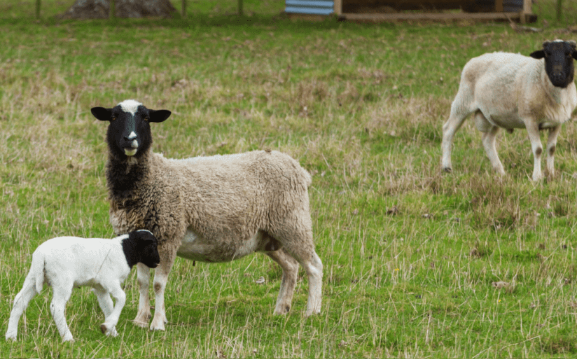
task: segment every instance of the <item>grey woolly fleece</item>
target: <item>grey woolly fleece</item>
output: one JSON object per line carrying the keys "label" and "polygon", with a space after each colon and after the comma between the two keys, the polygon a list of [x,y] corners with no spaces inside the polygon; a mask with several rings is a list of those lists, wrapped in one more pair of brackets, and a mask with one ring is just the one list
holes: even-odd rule
{"label": "grey woolly fleece", "polygon": [[[257,151],[233,155],[202,157],[178,160],[169,159],[148,149],[140,158],[115,159],[111,156],[106,166],[110,205],[110,221],[116,233],[120,234],[143,228],[150,230],[159,241],[159,248],[170,251],[171,247],[175,251],[179,247],[188,228],[210,245],[201,260],[212,262],[228,261],[239,258],[236,254],[243,243],[261,231],[273,238],[283,238],[283,242],[305,258],[314,252],[313,243],[299,238],[294,238],[294,243],[286,243],[288,233],[305,233],[312,239],[308,192],[312,177],[291,156],[275,151]],[[132,178],[132,183],[125,182]]]}

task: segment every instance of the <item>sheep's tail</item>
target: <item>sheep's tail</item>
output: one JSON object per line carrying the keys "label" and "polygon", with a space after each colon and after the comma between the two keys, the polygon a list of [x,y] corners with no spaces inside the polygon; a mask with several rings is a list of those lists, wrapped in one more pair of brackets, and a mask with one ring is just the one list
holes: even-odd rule
{"label": "sheep's tail", "polygon": [[31,267],[30,271],[31,279],[35,280],[36,291],[39,293],[42,291],[44,283],[44,254],[40,252],[41,253],[34,253],[33,255]]}

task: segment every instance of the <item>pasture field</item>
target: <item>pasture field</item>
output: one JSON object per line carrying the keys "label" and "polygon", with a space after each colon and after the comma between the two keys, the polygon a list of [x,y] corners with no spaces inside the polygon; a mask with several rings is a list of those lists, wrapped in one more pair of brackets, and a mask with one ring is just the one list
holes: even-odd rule
{"label": "pasture field", "polygon": [[153,125],[154,150],[174,158],[231,153],[270,148],[290,153],[314,176],[310,194],[317,252],[324,262],[323,310],[321,315],[304,318],[308,283],[301,270],[291,313],[282,317],[272,316],[282,272],[268,257],[258,254],[230,263],[209,265],[177,259],[166,292],[168,324],[166,332],[151,332],[132,325],[138,306],[135,271],[125,282],[127,301],[118,326],[119,338],[106,338],[99,331],[103,318],[95,297],[86,287],[75,291],[67,306],[67,319],[77,342],[62,344],[49,311],[50,291],[47,287],[31,303],[20,323],[18,342],[0,341],[0,357],[357,357],[376,358],[399,357],[574,357],[577,353],[577,127],[572,121],[563,126],[556,153],[556,176],[539,183],[530,182],[533,160],[525,130],[500,134],[497,146],[508,176],[494,176],[473,123],[468,120],[455,137],[452,174],[440,174],[440,132],[456,92],[461,69],[468,59],[486,52],[501,50],[529,54],[549,38],[577,39],[567,28],[577,17],[577,6],[567,1],[563,21],[555,22],[552,0],[541,0],[534,6],[544,33],[517,33],[507,24],[372,24],[292,22],[281,15],[283,1],[245,2],[248,17],[234,17],[235,2],[191,1],[187,19],[61,21],[53,18],[72,2],[44,0],[43,20],[33,21],[32,1],[4,0],[0,6],[0,330],[4,336],[13,298],[20,290],[35,248],[46,239],[61,235],[111,238],[104,170],[108,150],[104,141],[106,126],[90,116],[91,106],[110,106],[133,97],[150,108],[174,111],[169,121]]}

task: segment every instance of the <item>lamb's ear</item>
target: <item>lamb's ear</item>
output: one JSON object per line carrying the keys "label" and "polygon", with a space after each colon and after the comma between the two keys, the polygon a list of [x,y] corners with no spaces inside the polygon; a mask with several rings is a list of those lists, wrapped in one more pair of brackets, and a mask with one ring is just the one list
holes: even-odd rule
{"label": "lamb's ear", "polygon": [[101,121],[111,121],[112,119],[112,109],[108,109],[101,107],[92,107],[91,112],[95,118]]}
{"label": "lamb's ear", "polygon": [[149,110],[149,122],[157,122],[159,123],[164,121],[170,117],[171,113],[171,111],[165,110]]}
{"label": "lamb's ear", "polygon": [[539,51],[535,51],[529,55],[532,56],[530,57],[537,59],[541,59],[545,57],[545,53],[544,50],[537,50]]}

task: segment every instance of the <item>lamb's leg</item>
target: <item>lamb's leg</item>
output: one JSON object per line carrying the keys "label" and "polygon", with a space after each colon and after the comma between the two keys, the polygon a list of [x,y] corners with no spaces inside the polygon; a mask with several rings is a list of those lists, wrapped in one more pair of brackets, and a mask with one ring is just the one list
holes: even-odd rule
{"label": "lamb's leg", "polygon": [[[99,305],[104,314],[106,322],[113,310],[113,303],[111,299],[108,291],[101,287],[95,288],[93,290],[98,300]],[[117,336],[118,334],[113,327],[112,330],[108,331],[108,335]],[[101,329],[102,331],[102,326]]]}
{"label": "lamb's leg", "polygon": [[54,320],[57,328],[64,341],[74,341],[73,337],[66,322],[65,313],[65,308],[66,304],[70,297],[73,287],[72,283],[63,285],[59,283],[53,283],[53,296],[52,301],[50,306],[50,310]]}
{"label": "lamb's leg", "polygon": [[137,326],[145,328],[148,326],[148,322],[151,316],[149,296],[149,286],[150,268],[145,265],[141,263],[137,263],[137,278],[139,286],[139,290],[140,294],[139,299],[139,305],[137,315],[133,322]]}
{"label": "lamb's leg", "polygon": [[443,126],[443,136],[441,148],[442,148],[442,170],[446,172],[451,172],[452,170],[451,156],[453,137],[462,125],[467,116],[472,112],[464,101],[468,101],[470,96],[468,87],[466,88],[462,86],[452,104],[450,116]]}
{"label": "lamb's leg", "polygon": [[547,145],[547,170],[549,177],[553,177],[555,173],[554,168],[554,155],[556,148],[557,137],[558,137],[561,127],[561,125],[551,128],[550,127]]}
{"label": "lamb's leg", "polygon": [[27,277],[25,281],[22,290],[15,296],[13,308],[11,312],[7,330],[6,335],[6,340],[11,339],[15,341],[17,337],[18,323],[21,316],[26,309],[30,301],[37,293],[36,291],[35,280],[32,278]]}
{"label": "lamb's leg", "polygon": [[101,326],[101,330],[103,334],[114,336],[118,335],[114,327],[118,324],[119,317],[125,304],[126,296],[119,283],[115,283],[110,285],[106,288],[112,295],[116,301],[110,315],[106,317],[105,322]]}
{"label": "lamb's leg", "polygon": [[285,314],[289,312],[291,306],[294,290],[296,284],[298,272],[298,262],[283,249],[266,253],[270,258],[280,265],[283,270],[283,274],[279,293],[274,313],[276,315]]}
{"label": "lamb's leg", "polygon": [[504,168],[498,156],[496,149],[496,137],[500,129],[500,128],[496,126],[492,126],[487,132],[483,133],[482,141],[487,155],[491,163],[494,170],[501,175],[505,175]]}
{"label": "lamb's leg", "polygon": [[534,157],[534,169],[532,178],[534,182],[542,179],[541,162],[541,155],[543,150],[540,138],[538,124],[536,121],[529,120],[528,122],[527,120],[523,122],[525,122]]}
{"label": "lamb's leg", "polygon": [[167,321],[165,312],[164,297],[164,293],[169,274],[176,257],[176,248],[172,248],[172,246],[166,246],[160,247],[159,245],[160,264],[155,270],[154,284],[155,300],[155,313],[149,330],[166,330],[164,325]]}

